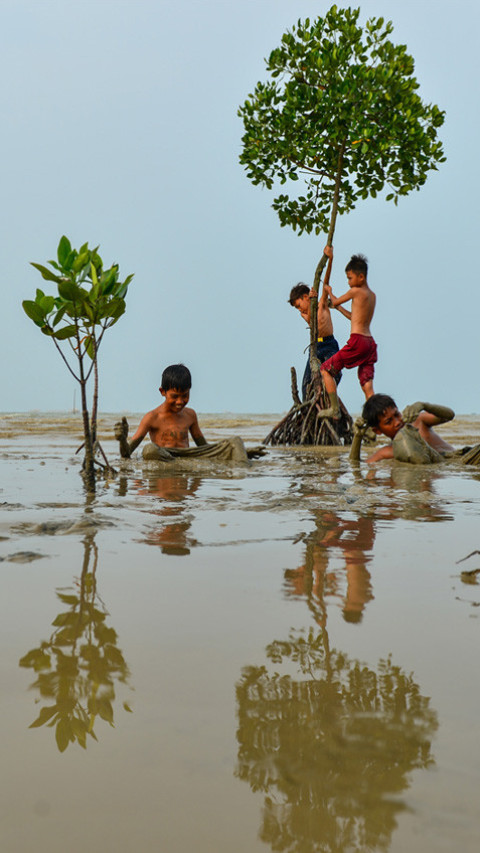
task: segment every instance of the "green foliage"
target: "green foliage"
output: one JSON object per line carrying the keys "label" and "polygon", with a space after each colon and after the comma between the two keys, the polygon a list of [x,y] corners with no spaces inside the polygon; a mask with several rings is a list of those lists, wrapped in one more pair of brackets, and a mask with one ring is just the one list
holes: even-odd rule
{"label": "green foliage", "polygon": [[[86,242],[78,250],[74,249],[66,236],[61,237],[57,250],[57,259],[49,261],[49,266],[32,263],[45,281],[57,284],[57,294],[47,295],[37,287],[35,300],[26,300],[22,303],[24,311],[44,335],[51,338],[71,374],[80,385],[81,390],[85,456],[82,472],[87,486],[91,491],[95,491],[95,463],[99,464],[94,455],[99,448],[96,438],[96,428],[98,397],[98,351],[105,332],[115,324],[125,312],[125,299],[133,274],[121,282],[117,263],[105,270],[97,247],[91,250]],[[86,384],[93,369],[95,378],[91,423],[86,400]],[[111,470],[107,463],[104,467],[105,472]]]}
{"label": "green foliage", "polygon": [[358,23],[360,9],[331,7],[323,18],[301,21],[282,36],[281,46],[272,51],[266,63],[270,77],[265,83],[259,82],[238,112],[244,123],[243,149],[240,158],[250,180],[269,189],[303,179],[306,189],[292,196],[280,192],[272,202],[282,226],[289,225],[300,233],[329,231],[335,181],[340,174],[338,213],[354,210],[357,200],[375,196],[387,188],[386,200],[394,200],[424,185],[429,171],[445,160],[437,134],[445,115],[437,106],[424,104],[418,94],[419,84],[413,75],[415,63],[404,45],[395,45],[388,39],[394,27],[382,18],[368,20],[362,30]]}
{"label": "green foliage", "polygon": [[118,321],[125,311],[125,297],[133,275],[129,275],[124,281],[119,281],[119,266],[115,264],[105,270],[97,247],[91,251],[86,242],[79,250],[73,249],[67,237],[63,235],[57,248],[57,260],[49,261],[51,268],[37,263],[32,263],[46,281],[57,283],[57,295],[49,296],[37,288],[35,300],[26,300],[22,303],[26,314],[44,333],[58,341],[68,340],[77,357],[86,354],[93,360],[104,332]]}

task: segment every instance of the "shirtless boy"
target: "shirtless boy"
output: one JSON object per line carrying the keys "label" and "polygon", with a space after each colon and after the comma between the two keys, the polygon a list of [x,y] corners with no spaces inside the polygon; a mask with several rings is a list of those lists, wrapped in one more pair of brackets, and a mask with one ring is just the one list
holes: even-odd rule
{"label": "shirtless boy", "polygon": [[[322,363],[339,351],[339,345],[333,334],[333,325],[328,303],[328,294],[325,288],[329,282],[333,259],[333,255],[329,259],[325,275],[322,293],[318,301],[317,320],[317,331],[318,335],[316,353],[318,359]],[[317,297],[317,293],[313,288],[309,290],[306,284],[300,282],[291,289],[288,302],[299,311],[303,319],[310,325],[311,307],[311,299]],[[311,381],[310,359],[308,356],[302,382],[302,400],[306,401],[308,386]],[[337,385],[341,379],[341,372],[337,377]],[[340,309],[344,314],[346,309]]]}
{"label": "shirtless boy", "polygon": [[123,458],[129,458],[147,434],[153,443],[160,447],[171,448],[187,448],[189,444],[189,432],[197,446],[208,444],[200,429],[195,411],[187,407],[191,386],[191,375],[189,369],[182,364],[175,364],[168,367],[163,371],[160,392],[165,399],[161,405],[146,414],[142,419],[131,441],[127,440],[128,426],[125,419],[117,425],[115,434],[120,443],[120,453]]}
{"label": "shirtless boy", "polygon": [[[379,435],[384,435],[393,440],[399,431],[409,422],[417,430],[424,441],[440,454],[455,450],[452,446],[441,438],[432,427],[452,420],[455,416],[453,410],[447,407],[419,401],[405,408],[402,414],[398,409],[395,402],[390,396],[382,394],[373,394],[364,405],[362,415],[365,422]],[[379,449],[366,460],[370,464],[394,457],[393,445],[391,444]]]}
{"label": "shirtless boy", "polygon": [[[338,400],[336,379],[341,369],[358,367],[359,382],[367,400],[374,392],[373,387],[374,365],[377,360],[377,347],[369,329],[375,308],[376,296],[367,284],[368,267],[366,258],[361,255],[354,255],[345,267],[349,288],[341,297],[335,297],[329,284],[324,287],[329,297],[332,307],[337,308],[351,319],[351,333],[347,344],[321,365],[322,378],[330,401],[330,407],[319,413],[319,417],[329,417],[336,419],[340,417],[340,409]],[[333,259],[333,248],[328,246],[323,250],[327,256]],[[341,308],[345,302],[352,301],[351,311]]]}

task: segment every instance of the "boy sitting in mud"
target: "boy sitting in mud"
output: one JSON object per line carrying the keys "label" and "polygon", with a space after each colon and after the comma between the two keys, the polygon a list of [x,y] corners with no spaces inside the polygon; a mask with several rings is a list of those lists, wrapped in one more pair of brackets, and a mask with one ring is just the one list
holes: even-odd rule
{"label": "boy sitting in mud", "polygon": [[115,435],[120,443],[120,453],[123,458],[129,458],[148,433],[152,443],[159,447],[170,448],[189,448],[189,432],[197,446],[206,445],[207,443],[200,429],[196,413],[193,409],[187,407],[189,399],[192,381],[189,369],[184,364],[175,364],[169,366],[163,371],[160,392],[165,399],[161,405],[146,414],[142,419],[131,441],[128,443],[128,425],[125,418],[115,426]]}
{"label": "boy sitting in mud", "polygon": [[[333,295],[331,287],[327,284],[324,288],[330,299],[332,307],[337,308],[351,319],[351,333],[346,345],[321,365],[322,378],[330,401],[330,406],[319,413],[318,417],[338,419],[340,415],[340,407],[337,394],[337,378],[342,368],[358,367],[359,382],[367,400],[374,394],[373,386],[374,366],[377,360],[377,347],[369,329],[376,303],[376,297],[369,287],[367,281],[368,263],[363,255],[353,255],[345,268],[349,287],[348,291],[338,298]],[[323,252],[333,260],[333,247],[326,247]],[[346,302],[352,301],[351,312],[340,307]]]}
{"label": "boy sitting in mud", "polygon": [[[330,310],[328,304],[328,294],[325,288],[329,283],[333,259],[333,254],[329,259],[325,275],[322,293],[318,300],[317,319],[317,341],[316,354],[321,364],[339,351],[339,345],[333,333],[333,325]],[[309,290],[306,284],[300,282],[291,289],[288,302],[299,311],[303,319],[310,325],[311,311],[311,299],[317,297],[317,293],[313,288]],[[302,400],[306,400],[311,377],[310,359],[308,356],[302,382]],[[350,314],[344,308],[338,308],[348,318]],[[336,379],[338,385],[342,377],[340,372]]]}
{"label": "boy sitting in mud", "polygon": [[455,416],[453,410],[447,407],[420,401],[406,407],[401,414],[395,402],[390,396],[382,394],[373,394],[364,405],[362,415],[365,423],[378,435],[384,435],[393,440],[391,444],[380,448],[367,459],[367,463],[372,464],[382,460],[394,458],[419,464],[440,461],[445,454],[454,451],[454,448],[434,431],[433,427],[452,420]]}
{"label": "boy sitting in mud", "polygon": [[[151,442],[143,448],[143,459],[147,461],[169,462],[175,457],[196,457],[215,458],[223,461],[244,462],[264,455],[265,449],[261,446],[246,449],[241,438],[237,435],[209,445],[200,430],[196,413],[193,409],[187,407],[192,381],[189,369],[183,363],[168,366],[163,372],[160,392],[165,399],[163,403],[143,417],[131,441],[128,441],[128,423],[125,417],[115,425],[115,436],[119,442],[121,458],[128,459],[146,436],[149,435]],[[189,432],[197,447],[189,448]]]}

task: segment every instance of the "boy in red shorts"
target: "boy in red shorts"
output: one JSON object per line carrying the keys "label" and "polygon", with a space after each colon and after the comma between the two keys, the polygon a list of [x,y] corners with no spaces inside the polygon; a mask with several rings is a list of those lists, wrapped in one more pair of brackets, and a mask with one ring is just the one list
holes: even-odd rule
{"label": "boy in red shorts", "polygon": [[[328,292],[332,307],[336,308],[351,300],[351,311],[343,309],[343,313],[351,319],[351,333],[347,344],[321,365],[322,378],[330,401],[330,407],[319,413],[319,417],[330,417],[337,420],[340,416],[340,408],[338,399],[336,377],[343,368],[358,367],[359,382],[367,399],[374,394],[373,385],[374,365],[377,360],[377,347],[369,329],[375,307],[376,297],[367,282],[368,267],[366,257],[354,254],[345,269],[349,286],[348,291],[338,298],[333,295],[331,287],[327,285],[324,289]],[[328,257],[333,259],[333,248],[327,246],[324,251]]]}

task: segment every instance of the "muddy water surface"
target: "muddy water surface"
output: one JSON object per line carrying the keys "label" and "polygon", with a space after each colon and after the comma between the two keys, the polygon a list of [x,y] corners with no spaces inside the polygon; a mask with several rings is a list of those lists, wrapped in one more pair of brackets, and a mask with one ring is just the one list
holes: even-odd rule
{"label": "muddy water surface", "polygon": [[[99,486],[95,500],[86,500],[78,473],[81,427],[77,415],[0,415],[0,636],[2,755],[0,849],[9,853],[58,853],[66,851],[240,853],[262,851],[378,851],[431,853],[480,850],[480,725],[479,710],[480,576],[480,531],[480,470],[451,466],[416,468],[388,462],[369,472],[364,464],[352,471],[345,451],[275,449],[248,467],[204,464],[147,469],[138,458],[120,465],[111,436],[115,415],[101,418],[103,448],[119,470],[118,477]],[[202,430],[212,441],[236,433],[257,444],[276,421],[275,416],[202,416]],[[441,434],[458,445],[480,441],[480,417],[459,418]]]}

